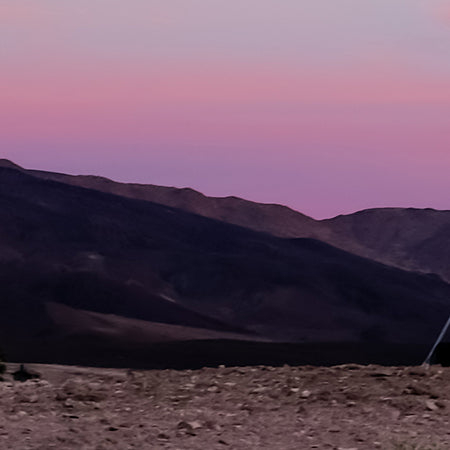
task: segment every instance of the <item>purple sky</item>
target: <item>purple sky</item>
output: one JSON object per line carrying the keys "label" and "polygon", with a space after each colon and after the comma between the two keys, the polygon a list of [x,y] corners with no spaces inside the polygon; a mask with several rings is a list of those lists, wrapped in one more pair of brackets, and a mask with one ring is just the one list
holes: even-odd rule
{"label": "purple sky", "polygon": [[317,218],[378,206],[411,206],[450,209],[450,0],[239,0],[66,0],[0,0],[0,133],[1,155],[27,167],[75,173],[93,173],[125,181],[192,187],[210,195],[235,195],[258,201],[283,203]]}

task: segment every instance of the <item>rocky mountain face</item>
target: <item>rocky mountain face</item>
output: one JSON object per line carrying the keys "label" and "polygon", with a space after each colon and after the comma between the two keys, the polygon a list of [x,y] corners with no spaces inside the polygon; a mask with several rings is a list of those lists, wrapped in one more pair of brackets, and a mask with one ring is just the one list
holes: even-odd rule
{"label": "rocky mountain face", "polygon": [[320,222],[333,230],[327,241],[332,244],[352,252],[399,268],[426,273],[436,274],[446,281],[450,282],[450,211],[441,211],[430,209],[398,208],[380,208],[358,212],[354,214],[341,216]]}
{"label": "rocky mountain face", "polygon": [[[102,352],[116,348],[129,348],[165,342],[217,340],[221,342],[286,342],[309,345],[352,344],[381,349],[399,345],[429,345],[448,315],[450,307],[450,286],[436,276],[401,270],[342,250],[314,239],[280,237],[268,232],[287,217],[283,235],[297,221],[306,230],[326,230],[330,240],[354,234],[355,240],[340,238],[343,245],[372,249],[380,254],[387,251],[398,233],[403,235],[389,257],[391,266],[402,259],[402,252],[413,239],[423,239],[425,229],[437,237],[445,222],[445,213],[439,226],[434,218],[439,212],[425,211],[428,218],[406,233],[400,231],[422,212],[406,210],[371,211],[319,222],[281,206],[255,204],[238,199],[209,199],[195,192],[138,185],[139,196],[160,190],[169,198],[198,198],[197,208],[203,208],[201,214],[189,212],[190,202],[182,200],[183,208],[170,206],[147,198],[139,198],[121,184],[98,178],[70,176],[25,170],[3,160],[0,170],[0,339],[8,344],[7,353],[41,360],[53,348],[53,360],[61,360],[65,348],[83,349],[83,356],[89,360],[89,351],[101,344]],[[395,229],[382,240],[374,237],[380,230],[373,226],[369,231],[362,223],[376,223],[371,213],[384,218],[383,211],[396,214]],[[418,245],[415,258],[403,263],[410,268],[427,272],[417,261],[426,260]],[[389,219],[378,219],[380,227],[392,225]],[[209,218],[205,212],[214,211],[217,217]],[[97,187],[85,186],[90,179]],[[222,201],[231,206],[221,209]]]}

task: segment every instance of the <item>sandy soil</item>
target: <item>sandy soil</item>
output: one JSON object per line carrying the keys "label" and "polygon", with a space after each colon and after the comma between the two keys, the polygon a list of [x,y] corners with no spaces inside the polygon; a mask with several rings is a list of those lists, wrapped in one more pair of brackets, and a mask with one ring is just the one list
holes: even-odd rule
{"label": "sandy soil", "polygon": [[18,367],[9,364],[5,381],[0,383],[0,449],[30,449],[194,449],[359,449],[450,449],[450,368],[434,366],[428,370],[408,367],[397,368],[349,365],[329,368],[299,367],[245,367],[176,371],[172,370],[142,371],[56,366],[32,365],[42,374],[40,379],[23,382],[13,381],[9,374]]}

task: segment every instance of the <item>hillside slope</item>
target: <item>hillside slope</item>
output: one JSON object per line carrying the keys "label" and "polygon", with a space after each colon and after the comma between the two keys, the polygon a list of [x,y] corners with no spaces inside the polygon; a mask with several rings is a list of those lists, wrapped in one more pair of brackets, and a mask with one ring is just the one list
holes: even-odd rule
{"label": "hillside slope", "polygon": [[[235,197],[217,198],[207,196],[188,188],[182,189],[152,185],[118,183],[102,177],[92,176],[76,176],[42,171],[26,170],[29,174],[45,179],[52,180],[131,198],[155,202],[214,219],[287,238],[315,238],[352,253],[403,269],[435,274],[450,283],[450,211],[438,211],[431,209],[397,208],[382,208],[366,210],[325,220],[316,220],[282,205],[256,203]],[[0,160],[0,166],[25,170],[8,160]]]}
{"label": "hillside slope", "polygon": [[377,208],[341,216],[320,222],[332,230],[327,241],[346,250],[395,266],[410,270],[437,274],[445,280],[450,282],[450,211],[441,211],[430,209],[400,208]]}
{"label": "hillside slope", "polygon": [[[282,239],[151,202],[132,199],[35,177],[15,168],[0,168],[0,253],[2,257],[0,295],[2,338],[15,336],[17,342],[26,338],[51,340],[53,336],[64,336],[66,329],[49,314],[48,303],[56,303],[80,310],[157,323],[163,323],[212,331],[211,338],[217,338],[217,332],[244,335],[247,339],[318,343],[322,342],[393,343],[431,343],[450,308],[450,286],[434,277],[403,271],[364,259],[311,239]],[[102,338],[113,343],[110,320]],[[89,334],[83,324],[79,334]],[[70,329],[71,336],[77,335],[77,330]],[[103,328],[96,326],[97,337]]]}

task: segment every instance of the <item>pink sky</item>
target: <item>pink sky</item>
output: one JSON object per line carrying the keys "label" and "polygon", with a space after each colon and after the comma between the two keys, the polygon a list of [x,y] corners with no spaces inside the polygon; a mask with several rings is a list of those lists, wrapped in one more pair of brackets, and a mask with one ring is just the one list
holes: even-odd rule
{"label": "pink sky", "polygon": [[450,209],[450,14],[450,0],[380,0],[373,2],[358,0],[284,0],[245,0],[230,3],[217,0],[138,0],[58,1],[0,0],[1,55],[0,89],[0,137],[2,156],[28,167],[76,173],[94,173],[125,181],[192,187],[210,195],[235,195],[259,201],[283,203],[318,218],[379,206],[411,206]]}

